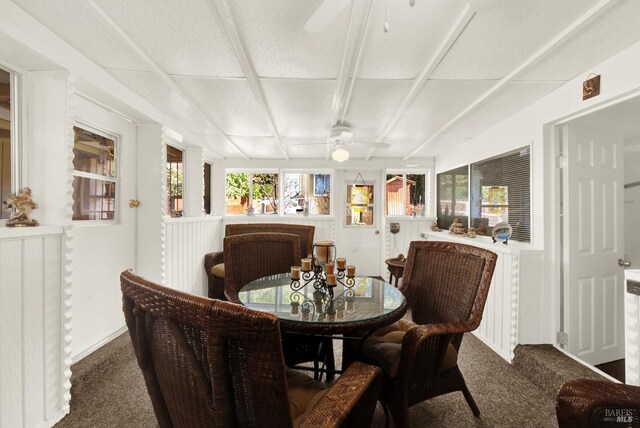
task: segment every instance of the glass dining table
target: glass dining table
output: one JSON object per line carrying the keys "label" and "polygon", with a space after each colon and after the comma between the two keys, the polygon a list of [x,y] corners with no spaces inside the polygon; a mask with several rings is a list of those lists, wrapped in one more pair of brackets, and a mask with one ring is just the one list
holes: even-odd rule
{"label": "glass dining table", "polygon": [[393,323],[402,317],[406,311],[407,305],[404,295],[392,285],[376,278],[362,277],[355,277],[353,286],[349,287],[338,284],[333,291],[333,298],[317,292],[311,284],[307,285],[295,292],[291,287],[291,278],[289,274],[279,274],[258,279],[245,285],[238,295],[240,302],[250,308],[274,313],[278,317],[282,329],[290,332],[319,335],[356,335],[361,337],[379,328]]}

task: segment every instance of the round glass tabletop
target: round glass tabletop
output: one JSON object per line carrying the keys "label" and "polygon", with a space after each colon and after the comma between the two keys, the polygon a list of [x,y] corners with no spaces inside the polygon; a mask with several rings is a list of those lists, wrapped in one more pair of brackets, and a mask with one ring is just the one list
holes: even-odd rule
{"label": "round glass tabletop", "polygon": [[318,334],[338,334],[358,330],[370,330],[390,324],[402,317],[406,310],[406,301],[404,295],[393,286],[375,278],[356,277],[354,287],[339,285],[334,288],[334,298],[317,293],[311,284],[295,292],[290,285],[291,279],[289,274],[278,274],[253,281],[243,287],[238,296],[241,303],[250,308],[276,313],[284,330]]}

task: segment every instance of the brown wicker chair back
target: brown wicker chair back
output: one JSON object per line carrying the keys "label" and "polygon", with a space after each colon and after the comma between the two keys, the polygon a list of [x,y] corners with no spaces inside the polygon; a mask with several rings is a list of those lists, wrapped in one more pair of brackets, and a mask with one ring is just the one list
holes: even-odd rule
{"label": "brown wicker chair back", "polygon": [[401,289],[406,296],[412,319],[419,326],[406,332],[402,343],[399,368],[395,378],[386,378],[387,385],[383,390],[382,400],[390,409],[398,427],[407,426],[407,407],[432,397],[454,391],[462,391],[475,416],[480,414],[457,366],[457,356],[464,333],[476,329],[480,323],[497,257],[495,253],[476,247],[457,243],[426,241],[413,241],[410,245]]}
{"label": "brown wicker chair back", "polygon": [[496,257],[495,253],[477,247],[453,243],[425,241],[413,241],[410,246],[401,289],[407,298],[413,321],[419,324],[433,324],[463,321],[473,322],[476,326],[480,323],[494,268]]}
{"label": "brown wicker chair back", "polygon": [[[160,427],[292,427],[293,423],[288,402],[286,374],[281,348],[279,323],[275,315],[249,309],[239,305],[192,295],[155,284],[127,271],[121,273],[121,288],[123,295],[123,310],[137,360],[142,371],[158,422]],[[370,423],[380,385],[380,370],[374,367],[355,363],[336,383],[312,409],[299,426],[318,426],[321,422],[326,426],[341,427],[356,421],[356,426],[366,426]],[[344,391],[349,391],[349,397],[344,397]]]}
{"label": "brown wicker chair back", "polygon": [[225,227],[225,237],[249,233],[288,233],[298,235],[300,240],[300,254],[302,258],[312,254],[312,249],[315,230],[315,226],[309,225],[290,224],[282,223],[250,223],[248,224],[227,224]]}
{"label": "brown wicker chair back", "polygon": [[301,261],[299,239],[298,235],[279,233],[247,233],[249,234],[234,235],[225,237],[223,245],[225,269],[225,294],[229,300],[235,303],[240,303],[237,297],[238,293],[243,286],[256,279],[274,274],[290,272],[291,266],[299,266]]}
{"label": "brown wicker chair back", "polygon": [[[312,249],[315,230],[315,226],[280,223],[253,223],[249,224],[229,224],[225,226],[225,236],[232,236],[247,233],[259,233],[263,232],[282,233],[290,233],[298,235],[300,239],[300,253],[302,258],[306,257],[312,253]],[[224,280],[224,275],[214,273],[214,267],[219,265],[224,264],[224,253],[221,251],[205,254],[204,259],[204,266],[208,279],[208,297],[224,300],[226,299],[224,292],[225,287]]]}

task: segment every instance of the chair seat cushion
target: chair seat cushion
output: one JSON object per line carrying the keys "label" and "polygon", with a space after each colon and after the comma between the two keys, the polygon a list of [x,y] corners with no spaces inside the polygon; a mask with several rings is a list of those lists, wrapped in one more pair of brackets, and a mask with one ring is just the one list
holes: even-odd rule
{"label": "chair seat cushion", "polygon": [[[383,370],[387,376],[393,378],[397,375],[399,367],[401,354],[402,342],[408,330],[419,326],[411,321],[402,319],[397,322],[382,328],[374,332],[370,337],[366,339],[362,347],[362,354],[366,357],[377,362]],[[454,367],[457,365],[457,352],[453,346],[449,344],[447,350],[442,366],[440,370],[445,371]]]}
{"label": "chair seat cushion", "polygon": [[222,278],[226,277],[225,276],[225,272],[224,263],[220,263],[215,265],[211,268],[211,272],[214,276]]}
{"label": "chair seat cushion", "polygon": [[304,374],[288,369],[286,373],[287,377],[287,383],[289,404],[294,428],[298,426],[303,421],[305,417],[325,394],[327,390],[327,386],[319,382]]}

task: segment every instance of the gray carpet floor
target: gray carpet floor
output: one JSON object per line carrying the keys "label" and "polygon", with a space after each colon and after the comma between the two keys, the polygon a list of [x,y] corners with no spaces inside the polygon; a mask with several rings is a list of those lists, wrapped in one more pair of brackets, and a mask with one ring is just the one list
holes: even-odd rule
{"label": "gray carpet floor", "polygon": [[[474,418],[461,393],[454,393],[432,399],[412,407],[409,411],[412,427],[537,427],[556,427],[554,399],[533,384],[475,337],[468,333],[463,342],[459,359],[459,364],[469,387],[481,411],[481,418]],[[72,366],[71,412],[55,427],[158,427],[144,383],[143,378],[135,360],[128,334],[124,334],[76,364]],[[383,427],[385,423],[384,415],[379,404],[374,417],[373,427]],[[335,349],[341,349],[341,344],[336,342]]]}

